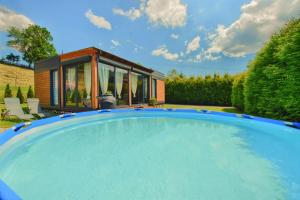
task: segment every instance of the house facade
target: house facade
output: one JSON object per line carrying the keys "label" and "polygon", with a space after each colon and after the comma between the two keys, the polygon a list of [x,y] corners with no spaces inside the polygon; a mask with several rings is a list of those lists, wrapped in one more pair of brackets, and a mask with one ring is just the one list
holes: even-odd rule
{"label": "house facade", "polygon": [[122,107],[147,104],[150,98],[156,98],[158,103],[163,104],[165,101],[165,92],[164,75],[159,72],[130,61],[94,47],[84,49],[62,54],[51,58],[39,61],[35,65],[34,77],[35,83],[35,91],[36,97],[40,99],[40,102],[43,107],[64,110],[74,110],[99,109],[99,96],[106,94],[111,94],[117,99],[117,106]]}

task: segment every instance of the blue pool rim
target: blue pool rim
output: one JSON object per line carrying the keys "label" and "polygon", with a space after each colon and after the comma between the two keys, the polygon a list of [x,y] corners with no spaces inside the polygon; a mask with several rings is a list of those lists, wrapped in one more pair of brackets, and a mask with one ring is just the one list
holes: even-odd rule
{"label": "blue pool rim", "polygon": [[12,190],[0,179],[0,199],[3,200],[21,200],[21,198]]}
{"label": "blue pool rim", "polygon": [[[89,116],[100,114],[111,113],[117,113],[138,112],[142,111],[151,112],[168,112],[191,113],[205,114],[220,116],[230,117],[243,118],[246,120],[253,120],[262,122],[275,124],[281,126],[288,126],[294,128],[300,129],[300,122],[290,122],[259,117],[254,116],[245,114],[241,114],[222,112],[213,111],[201,109],[187,109],[165,108],[136,108],[134,109],[106,109],[102,110],[73,113],[62,114],[62,115],[52,117],[38,120],[30,122],[24,122],[16,125],[0,134],[0,146],[5,144],[11,139],[16,136],[31,129],[52,123],[66,120],[71,119]],[[2,181],[0,179],[0,199],[7,200],[20,200],[21,198]]]}
{"label": "blue pool rim", "polygon": [[116,113],[137,112],[141,111],[152,112],[175,112],[207,114],[212,115],[230,117],[243,118],[246,120],[251,120],[274,124],[284,126],[288,126],[293,128],[300,129],[300,122],[290,122],[254,116],[245,114],[241,114],[222,112],[213,111],[201,109],[188,109],[166,108],[136,108],[134,109],[111,109],[113,110],[108,109],[91,111],[75,113],[69,113],[56,116],[33,121],[31,122],[26,122],[20,123],[9,129],[0,134],[0,146],[6,143],[11,139],[16,136],[31,129],[52,123],[66,120],[71,119],[89,116],[100,114],[111,113]]}

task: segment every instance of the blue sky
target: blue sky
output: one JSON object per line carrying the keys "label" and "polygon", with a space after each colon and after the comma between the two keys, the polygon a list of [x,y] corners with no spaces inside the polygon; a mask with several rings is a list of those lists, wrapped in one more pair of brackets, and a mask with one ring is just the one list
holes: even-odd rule
{"label": "blue sky", "polygon": [[10,26],[25,27],[32,22],[47,28],[53,34],[54,44],[58,53],[72,51],[87,47],[94,46],[130,60],[166,73],[172,69],[191,75],[218,73],[236,73],[245,70],[248,63],[271,34],[278,30],[280,26],[293,17],[299,17],[300,0],[185,0],[113,0],[109,1],[99,0],[81,0],[75,1],[59,0],[46,1],[34,0],[0,0],[0,58],[13,50],[5,46],[7,39],[5,30]]}

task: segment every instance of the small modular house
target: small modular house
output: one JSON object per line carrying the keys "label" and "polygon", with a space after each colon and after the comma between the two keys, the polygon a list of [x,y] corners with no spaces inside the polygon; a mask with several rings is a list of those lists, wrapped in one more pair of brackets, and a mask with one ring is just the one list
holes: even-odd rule
{"label": "small modular house", "polygon": [[35,81],[35,91],[36,97],[40,99],[40,103],[42,107],[49,108],[72,111],[88,109],[99,109],[99,96],[109,93],[113,95],[117,101],[117,106],[122,107],[147,104],[150,98],[156,98],[158,103],[163,104],[165,101],[165,94],[164,75],[159,72],[130,61],[94,47],[90,47],[76,51],[66,53],[47,59],[39,61],[35,65],[34,77]]}

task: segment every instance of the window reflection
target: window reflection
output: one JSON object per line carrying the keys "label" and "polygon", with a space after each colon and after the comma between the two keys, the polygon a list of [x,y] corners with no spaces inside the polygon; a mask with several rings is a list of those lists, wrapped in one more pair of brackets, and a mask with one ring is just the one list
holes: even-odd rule
{"label": "window reflection", "polygon": [[91,64],[89,63],[85,63],[83,64],[79,64],[78,67],[78,98],[77,96],[78,106],[81,107],[91,107]]}
{"label": "window reflection", "polygon": [[157,98],[157,80],[156,79],[152,79],[152,98]]}
{"label": "window reflection", "polygon": [[74,66],[69,66],[71,67],[67,67],[65,71],[65,96],[66,94],[65,105],[68,106],[76,106],[76,90],[75,92],[76,86],[76,67]]}
{"label": "window reflection", "polygon": [[54,70],[52,71],[51,72],[51,105],[54,106],[58,105],[58,92],[59,94],[58,87],[58,70]]}
{"label": "window reflection", "polygon": [[65,67],[65,105],[68,107],[91,107],[91,63],[89,62],[87,63],[82,63],[70,66]]}

